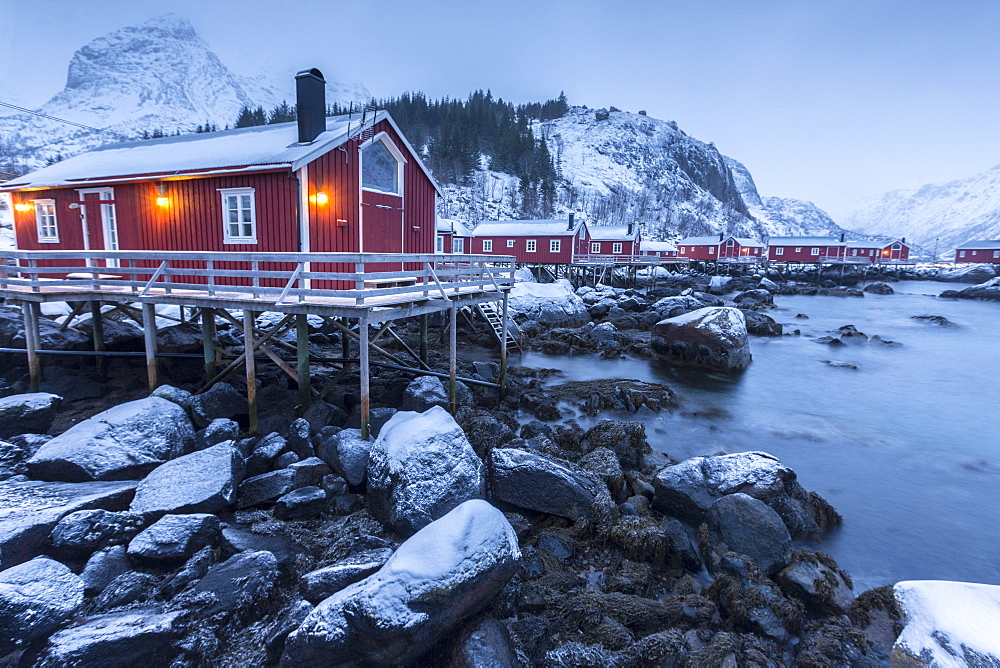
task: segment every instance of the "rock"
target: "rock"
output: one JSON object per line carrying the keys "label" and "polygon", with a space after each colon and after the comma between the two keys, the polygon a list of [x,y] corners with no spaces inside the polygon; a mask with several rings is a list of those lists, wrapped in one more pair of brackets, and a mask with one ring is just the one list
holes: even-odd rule
{"label": "rock", "polygon": [[287,444],[286,440],[277,433],[272,432],[261,438],[255,445],[246,462],[246,473],[248,477],[258,476],[268,471]]}
{"label": "rock", "polygon": [[746,323],[746,327],[749,334],[761,336],[781,336],[783,333],[783,327],[772,318],[766,314],[755,311],[742,311],[744,315]]}
{"label": "rock", "polygon": [[319,514],[326,508],[327,494],[322,488],[315,486],[307,486],[292,491],[280,497],[275,504],[273,511],[275,519],[287,521],[292,520],[305,519]]}
{"label": "rock", "polygon": [[239,426],[235,421],[225,418],[220,418],[214,420],[204,429],[196,433],[196,449],[203,449],[215,445],[224,441],[236,441],[239,437],[240,430]]}
{"label": "rock", "polygon": [[160,397],[151,397],[115,406],[75,425],[46,443],[27,462],[29,474],[36,479],[76,482],[99,480],[119,480],[140,478],[164,462],[179,456],[190,448],[194,441],[194,431],[184,410],[176,404]]}
{"label": "rock", "polygon": [[65,666],[110,666],[169,665],[180,650],[175,643],[184,636],[185,628],[182,621],[186,611],[159,612],[155,609],[139,609],[103,615],[86,618],[79,623],[56,633],[49,638],[35,665],[41,668],[53,668]]}
{"label": "rock", "polygon": [[302,597],[314,604],[318,603],[346,587],[367,577],[381,568],[393,553],[392,548],[379,548],[358,553],[337,562],[306,574],[301,578],[299,587]]}
{"label": "rock", "polygon": [[531,283],[517,283],[510,292],[509,303],[510,312],[522,319],[533,320],[546,326],[577,327],[581,326],[590,320],[590,315],[582,299],[575,294],[569,281],[561,279],[549,284]]}
{"label": "rock", "polygon": [[203,450],[190,453],[160,466],[147,476],[137,487],[131,510],[145,515],[155,515],[169,513],[212,513],[225,509],[235,501],[237,487],[243,475],[243,459],[232,446],[232,442],[224,442]]}
{"label": "rock", "polygon": [[364,482],[367,471],[373,441],[362,438],[360,429],[345,429],[325,439],[318,447],[318,454],[332,469],[336,471],[353,486],[359,486]]}
{"label": "rock", "polygon": [[400,408],[405,411],[415,411],[421,413],[435,406],[448,409],[449,403],[449,397],[440,379],[434,376],[418,376],[406,388]]}
{"label": "rock", "polygon": [[1000,586],[994,585],[929,580],[899,582],[892,589],[905,617],[905,625],[892,650],[893,665],[938,668],[957,666],[979,666],[991,668],[1000,664],[1000,636],[996,633],[1000,625]]}
{"label": "rock", "polygon": [[201,330],[199,326],[193,323],[182,323],[158,328],[156,334],[156,342],[157,350],[166,353],[188,353],[201,352],[203,344]]}
{"label": "rock", "polygon": [[172,402],[184,408],[187,410],[193,395],[188,391],[169,385],[159,385],[149,396],[162,398]]}
{"label": "rock", "polygon": [[884,282],[876,282],[868,285],[863,288],[863,292],[867,293],[883,295],[889,295],[894,294],[893,288]]}
{"label": "rock", "polygon": [[734,301],[738,302],[754,302],[760,304],[773,305],[773,295],[768,291],[764,289],[755,289],[740,293],[734,297]]}
{"label": "rock", "polygon": [[94,601],[92,606],[94,610],[102,612],[139,602],[145,602],[153,600],[157,594],[159,581],[157,577],[151,574],[132,571],[127,571],[112,580]]}
{"label": "rock", "polygon": [[379,434],[381,429],[397,411],[397,408],[386,407],[378,407],[370,410],[369,415],[369,425],[371,434],[376,438]]}
{"label": "rock", "polygon": [[531,439],[539,436],[543,436],[549,438],[553,438],[553,430],[551,426],[538,420],[533,420],[522,425],[519,434],[520,438],[525,439]]}
{"label": "rock", "polygon": [[759,287],[772,293],[780,289],[779,285],[773,281],[765,277],[760,279]]}
{"label": "rock", "polygon": [[246,479],[240,484],[237,499],[237,504],[240,509],[246,508],[267,502],[274,501],[295,488],[295,472],[291,469],[281,469]]}
{"label": "rock", "polygon": [[225,524],[222,530],[223,555],[230,556],[242,552],[268,551],[275,557],[278,567],[284,569],[293,564],[296,555],[301,551],[294,542],[284,536],[259,534],[247,529]]}
{"label": "rock", "polygon": [[963,266],[940,272],[935,279],[940,281],[968,283],[976,284],[988,281],[997,275],[995,270],[992,266],[984,264],[970,264]]}
{"label": "rock", "polygon": [[452,630],[486,606],[514,574],[521,557],[514,531],[501,512],[479,499],[461,504],[443,517],[427,525],[402,544],[377,573],[340,591],[323,601],[287,639],[282,666],[333,665],[348,662],[383,664],[403,664],[414,661]]}
{"label": "rock", "polygon": [[0,568],[5,569],[38,556],[46,549],[51,531],[62,517],[76,511],[97,508],[109,510],[121,510],[127,508],[136,487],[136,482],[56,483],[35,481],[15,481],[7,480],[0,484]]}
{"label": "rock", "polygon": [[744,315],[737,309],[729,307],[709,307],[680,316],[666,319],[656,324],[652,333],[651,344],[654,351],[670,360],[692,364],[718,370],[742,369],[749,365],[751,358]]}
{"label": "rock", "polygon": [[167,515],[158,520],[134,538],[128,545],[128,555],[138,563],[149,566],[167,566],[183,562],[203,548],[216,544],[220,538],[221,527],[219,519],[212,514],[184,514],[180,515]]}
{"label": "rock", "polygon": [[490,480],[491,498],[522,508],[573,519],[580,517],[594,519],[595,496],[590,487],[591,481],[567,467],[535,453],[509,448],[497,448],[490,453]]}
{"label": "rock", "polygon": [[34,640],[47,636],[71,618],[82,605],[84,600],[84,582],[63,564],[44,557],[40,557],[0,572],[0,657]]}
{"label": "rock", "polygon": [[713,546],[716,550],[722,543],[731,551],[750,557],[763,573],[773,574],[789,562],[791,555],[791,537],[780,516],[762,501],[741,493],[734,493],[716,500],[708,510],[707,521]]}
{"label": "rock", "polygon": [[859,368],[857,364],[843,361],[822,360],[820,361],[830,367],[837,368],[843,368],[852,370],[856,370]]}
{"label": "rock", "polygon": [[0,438],[6,438],[25,433],[45,433],[49,429],[62,401],[62,397],[49,393],[39,392],[26,394],[17,394],[0,398]]}
{"label": "rock", "polygon": [[49,538],[51,546],[57,553],[79,558],[111,545],[126,543],[142,529],[143,521],[141,515],[125,512],[112,512],[100,509],[76,511],[66,515],[54,526]]}
{"label": "rock", "polygon": [[203,616],[219,616],[218,622],[224,624],[235,618],[240,619],[250,619],[255,617],[257,611],[273,593],[278,575],[278,563],[274,554],[268,551],[238,553],[224,562],[211,568],[208,572],[190,591],[193,599],[206,595],[211,595],[211,603],[198,612]]}
{"label": "rock", "polygon": [[722,295],[728,293],[728,284],[733,280],[731,277],[721,276],[713,276],[710,280],[708,288],[708,293],[715,295]]}
{"label": "rock", "polygon": [[230,418],[247,413],[248,409],[247,399],[228,383],[218,383],[203,393],[193,396],[190,401],[190,405],[194,422],[200,428],[206,427],[213,420],[219,418]]}
{"label": "rock", "polygon": [[[71,327],[64,330],[51,318],[44,316],[38,319],[40,339],[40,348],[48,350],[84,350],[90,347],[91,340],[89,336]],[[25,348],[23,316],[20,309],[0,305],[0,347],[13,348]]]}
{"label": "rock", "polygon": [[331,473],[331,468],[321,459],[315,456],[290,464],[287,468],[293,472],[292,479],[293,483],[296,488],[311,486],[319,486],[325,477]]}
{"label": "rock", "polygon": [[611,493],[613,499],[620,501],[626,497],[625,478],[618,458],[612,450],[602,447],[595,449],[578,461],[578,466],[592,474],[594,478],[604,481]]}
{"label": "rock", "polygon": [[835,561],[826,554],[802,550],[793,553],[791,563],[777,574],[776,580],[784,591],[789,595],[802,600],[808,609],[819,616],[848,614],[854,601],[853,584],[849,576],[839,568]]}
{"label": "rock", "polygon": [[485,490],[484,467],[462,430],[450,415],[441,407],[434,407],[423,413],[399,412],[386,424],[372,448],[368,470],[368,500],[371,514],[387,525],[405,534],[411,534],[432,521],[441,517],[465,501],[483,497]]}
{"label": "rock", "polygon": [[604,298],[590,306],[588,313],[594,318],[603,318],[607,316],[613,307],[617,306],[617,302],[611,298]]}
{"label": "rock", "polygon": [[638,467],[643,455],[651,451],[646,436],[644,424],[637,422],[629,422],[618,420],[603,420],[586,432],[580,441],[586,452],[598,448],[606,448],[614,452],[623,468],[634,469]]}
{"label": "rock", "polygon": [[517,657],[510,634],[504,624],[492,617],[486,617],[463,629],[455,643],[448,668],[480,668],[486,666],[494,668],[520,668],[521,664]]}
{"label": "rock", "polygon": [[125,545],[115,545],[96,552],[88,559],[80,576],[84,583],[85,591],[89,596],[101,593],[110,582],[130,569]]}
{"label": "rock", "polygon": [[190,584],[198,580],[204,576],[214,562],[213,547],[204,547],[189,558],[182,568],[173,575],[161,588],[162,596],[172,598],[182,591]]}
{"label": "rock", "polygon": [[296,418],[289,426],[286,433],[286,439],[289,449],[296,453],[299,457],[303,459],[314,456],[315,452],[311,440],[311,430],[308,421],[302,418]]}
{"label": "rock", "polygon": [[456,414],[456,419],[469,440],[478,456],[485,458],[490,450],[499,447],[515,438],[514,430],[506,423],[487,411],[463,409]]}
{"label": "rock", "polygon": [[300,599],[292,602],[283,609],[269,629],[264,641],[268,661],[267,665],[277,665],[288,635],[296,630],[313,610],[314,606],[306,601]]}
{"label": "rock", "polygon": [[921,321],[930,323],[944,327],[955,327],[956,325],[945,317],[937,315],[918,315],[916,316],[911,316],[911,319],[919,320]]}
{"label": "rock", "polygon": [[837,334],[842,340],[858,339],[865,342],[868,338],[867,335],[861,332],[853,325],[845,325],[837,329]]}
{"label": "rock", "polygon": [[299,461],[299,456],[293,452],[285,452],[278,457],[275,461],[275,468],[279,469],[283,469]]}

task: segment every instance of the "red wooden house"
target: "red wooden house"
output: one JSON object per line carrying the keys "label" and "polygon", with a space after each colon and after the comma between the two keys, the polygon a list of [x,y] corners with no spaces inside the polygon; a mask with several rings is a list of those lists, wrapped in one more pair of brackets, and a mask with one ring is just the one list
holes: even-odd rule
{"label": "red wooden house", "polygon": [[590,239],[586,225],[571,213],[567,219],[543,220],[511,220],[482,223],[475,228],[470,252],[475,254],[514,255],[519,263],[534,264],[570,264],[586,255]]}
{"label": "red wooden house", "polygon": [[1000,240],[971,240],[957,247],[955,253],[955,263],[983,263],[1000,264]]}
{"label": "red wooden house", "polygon": [[435,249],[435,210],[439,187],[387,112],[370,115],[363,126],[359,116],[325,117],[325,80],[315,68],[297,74],[297,122],[112,145],[84,153],[0,185],[12,195],[17,248],[24,250],[144,250],[240,252],[333,252],[432,253]]}
{"label": "red wooden house", "polygon": [[910,249],[903,238],[889,243],[877,241],[846,241],[845,259],[849,261],[860,261],[867,260],[872,263],[899,262],[908,260]]}
{"label": "red wooden house", "polygon": [[641,240],[639,257],[674,258],[678,256],[678,250],[676,246],[668,242],[660,241],[655,241]]}
{"label": "red wooden house", "polygon": [[587,225],[587,230],[590,239],[586,251],[590,256],[601,256],[607,258],[618,258],[629,259],[638,256],[641,243],[641,233],[635,223],[624,226],[613,226]]}
{"label": "red wooden house", "polygon": [[713,236],[690,237],[680,240],[677,245],[678,251],[678,257],[696,260],[714,260],[718,259],[719,251],[719,246],[723,239],[723,235]]}
{"label": "red wooden house", "polygon": [[842,261],[846,256],[846,243],[843,238],[829,237],[811,237],[797,236],[795,237],[771,237],[768,242],[768,256],[769,261],[786,262],[815,262]]}
{"label": "red wooden house", "polygon": [[435,253],[471,253],[473,232],[469,229],[463,221],[453,219],[437,218],[437,237],[435,247]]}
{"label": "red wooden house", "polygon": [[727,259],[758,260],[762,258],[764,253],[764,244],[750,238],[741,238],[730,236],[719,243],[718,256],[721,259]]}

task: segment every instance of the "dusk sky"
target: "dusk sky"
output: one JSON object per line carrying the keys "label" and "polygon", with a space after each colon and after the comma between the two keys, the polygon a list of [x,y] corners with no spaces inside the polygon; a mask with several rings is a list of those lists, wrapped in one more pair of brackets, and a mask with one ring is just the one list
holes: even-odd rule
{"label": "dusk sky", "polygon": [[290,71],[317,65],[330,78],[361,81],[378,97],[419,89],[431,96],[465,97],[472,89],[489,88],[497,96],[516,102],[548,99],[564,89],[572,105],[612,106],[677,121],[682,129],[748,165],[762,194],[809,199],[836,216],[860,197],[968,176],[1000,163],[1000,1],[737,2],[457,1],[363,2],[149,2],[145,0],[78,2],[0,0],[0,100],[38,107],[64,86],[67,63],[77,48],[106,32],[172,11],[188,19],[229,68],[244,75],[262,66]]}

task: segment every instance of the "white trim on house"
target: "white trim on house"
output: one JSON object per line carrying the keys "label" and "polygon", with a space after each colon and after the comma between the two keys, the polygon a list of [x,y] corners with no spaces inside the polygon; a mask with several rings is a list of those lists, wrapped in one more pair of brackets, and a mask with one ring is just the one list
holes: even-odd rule
{"label": "white trim on house", "polygon": [[39,243],[60,243],[55,203],[55,199],[37,199],[33,201],[35,209],[36,227]]}
{"label": "white trim on house", "polygon": [[506,246],[507,248],[511,248],[515,247],[515,240],[513,239],[507,239],[506,242]]}
{"label": "white trim on house", "polygon": [[[404,155],[391,139],[387,133],[383,131],[377,134],[359,146],[359,180],[362,184],[361,189],[390,196],[404,197],[404,182],[406,159]],[[363,154],[366,149],[371,147],[379,140],[396,160],[397,174],[397,191],[388,191],[376,188],[364,186],[363,178],[364,172]]]}
{"label": "white trim on house", "polygon": [[623,243],[619,242],[615,242],[617,243],[613,243],[612,252],[614,254],[619,254],[623,252]]}
{"label": "white trim on house", "polygon": [[525,252],[536,252],[537,246],[537,240],[533,239],[526,240],[526,245]]}
{"label": "white trim on house", "polygon": [[483,239],[482,242],[482,252],[486,253],[493,251],[493,239]]}
{"label": "white trim on house", "polygon": [[591,242],[590,246],[590,250],[592,254],[600,254],[601,246],[600,242]]}
{"label": "white trim on house", "polygon": [[[221,197],[222,208],[223,238],[225,244],[258,244],[257,237],[256,204],[255,199],[255,189],[251,187],[243,187],[241,188],[233,188],[217,189]],[[236,197],[238,220],[234,222],[229,220],[229,213],[234,209],[230,208],[228,198]],[[249,207],[244,207],[243,196],[249,195]],[[249,210],[250,221],[243,220],[243,212]],[[245,227],[249,223],[251,235],[245,234]],[[232,234],[232,225],[237,225],[237,234]]]}
{"label": "white trim on house", "polygon": [[550,248],[549,253],[557,253],[561,252],[561,240],[557,239],[552,239],[554,240],[550,240]]}

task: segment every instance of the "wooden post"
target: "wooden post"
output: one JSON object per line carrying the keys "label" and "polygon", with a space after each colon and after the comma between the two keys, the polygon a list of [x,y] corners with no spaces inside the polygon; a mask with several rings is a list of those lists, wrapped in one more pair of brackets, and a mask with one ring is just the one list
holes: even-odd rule
{"label": "wooden post", "polygon": [[423,314],[419,316],[419,355],[420,359],[424,364],[428,363],[428,314]]}
{"label": "wooden post", "polygon": [[[350,339],[347,335],[342,333],[342,358],[347,359],[351,358],[350,347]],[[341,321],[345,328],[349,330],[350,326],[349,318],[343,317]]]}
{"label": "wooden post", "polygon": [[254,341],[254,327],[255,315],[253,311],[243,310],[243,328],[245,351],[246,382],[247,388],[249,423],[249,435],[257,435],[258,430],[257,413],[256,384]]}
{"label": "wooden post", "polygon": [[309,407],[312,401],[311,388],[309,354],[308,326],[307,315],[297,313],[296,318],[297,342],[297,375],[298,379],[300,411],[304,413]]}
{"label": "wooden post", "polygon": [[216,351],[214,342],[216,335],[216,326],[214,309],[203,308],[201,314],[205,381],[208,382],[216,375]]}
{"label": "wooden post", "polygon": [[369,328],[367,320],[359,317],[359,333],[360,337],[359,348],[360,374],[360,414],[362,438],[367,440],[370,436],[369,422],[370,400],[369,339]]}
{"label": "wooden post", "polygon": [[42,371],[38,353],[39,343],[37,315],[39,306],[33,302],[23,302],[22,306],[25,334],[25,346],[27,352],[31,392],[38,392],[42,376]]}
{"label": "wooden post", "polygon": [[501,333],[501,356],[500,369],[498,378],[499,390],[499,397],[501,400],[505,398],[506,390],[507,359],[508,347],[507,343],[508,339],[508,324],[509,320],[508,305],[508,292],[504,291],[502,301],[502,309],[501,320],[502,324]]}
{"label": "wooden post", "polygon": [[158,378],[156,362],[156,316],[153,303],[142,303],[142,312],[147,369],[147,375],[150,392],[158,387]]}
{"label": "wooden post", "polygon": [[[90,301],[90,307],[92,318],[92,335],[94,350],[99,353],[105,351],[104,330],[101,309],[101,302],[97,301]],[[96,355],[96,367],[99,377],[103,378],[105,375],[105,358],[100,355]]]}
{"label": "wooden post", "polygon": [[456,301],[452,301],[450,306],[449,339],[449,397],[451,412],[454,415],[457,411],[457,324],[458,309]]}

